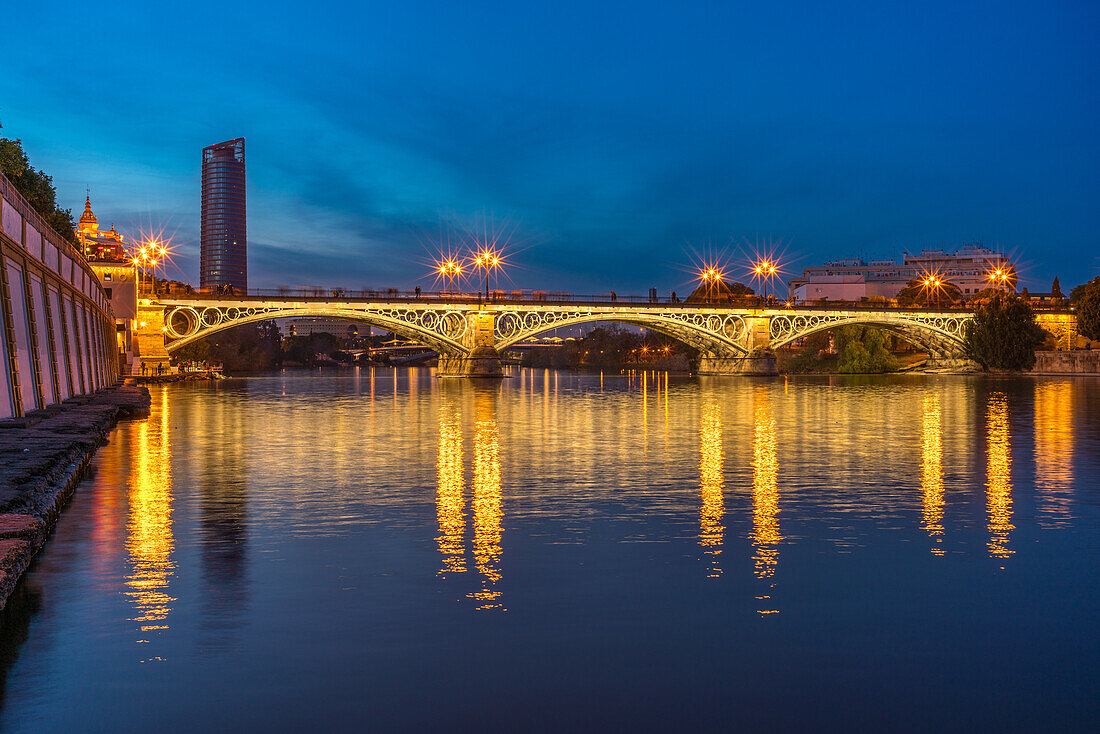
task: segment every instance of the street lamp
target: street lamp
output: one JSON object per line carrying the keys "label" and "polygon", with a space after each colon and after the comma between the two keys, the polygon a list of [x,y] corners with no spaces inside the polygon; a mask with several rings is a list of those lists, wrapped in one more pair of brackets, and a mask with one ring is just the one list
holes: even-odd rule
{"label": "street lamp", "polygon": [[700,278],[706,283],[706,290],[708,302],[714,299],[714,293],[722,279],[723,275],[721,271],[714,268],[707,268],[701,272]]}
{"label": "street lamp", "polygon": [[756,275],[762,278],[764,283],[764,296],[766,302],[768,298],[768,281],[776,272],[776,268],[775,264],[769,261],[764,261],[756,265],[755,270]]}
{"label": "street lamp", "polygon": [[453,285],[454,279],[461,275],[462,271],[461,265],[452,260],[448,259],[439,263],[438,271],[439,275],[443,278],[445,286],[449,292],[453,292]]}
{"label": "street lamp", "polygon": [[494,251],[486,250],[475,256],[473,261],[475,266],[484,269],[485,273],[485,292],[486,300],[489,301],[489,270],[499,266],[500,262],[499,256]]}
{"label": "street lamp", "polygon": [[922,281],[926,291],[931,291],[933,300],[933,305],[938,305],[938,297],[940,288],[944,281],[933,275],[929,275]]}
{"label": "street lamp", "polygon": [[995,287],[999,287],[1006,290],[1011,279],[1010,270],[1005,267],[997,267],[988,274],[987,279],[994,283]]}

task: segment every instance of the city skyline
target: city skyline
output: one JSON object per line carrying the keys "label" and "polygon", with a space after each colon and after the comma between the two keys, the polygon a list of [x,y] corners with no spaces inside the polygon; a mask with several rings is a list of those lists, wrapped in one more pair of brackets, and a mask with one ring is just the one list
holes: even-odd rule
{"label": "city skyline", "polygon": [[[606,8],[549,16],[518,8],[462,16],[432,4],[375,11],[329,3],[290,32],[275,18],[240,11],[241,44],[226,45],[201,35],[201,8],[167,27],[158,10],[105,9],[90,18],[64,13],[46,30],[26,7],[14,10],[13,20],[26,26],[1,85],[3,136],[22,138],[33,162],[53,176],[63,206],[78,212],[88,186],[102,218],[124,230],[165,227],[178,243],[179,276],[198,281],[200,172],[194,151],[218,139],[249,138],[250,280],[253,285],[427,286],[432,245],[455,231],[490,226],[512,234],[516,256],[509,275],[515,287],[559,287],[580,292],[680,290],[689,282],[692,257],[771,242],[785,254],[786,278],[826,260],[859,256],[897,259],[902,252],[981,241],[1020,260],[1021,285],[1045,291],[1056,274],[1068,288],[1096,275],[1097,252],[1096,100],[1081,94],[1099,70],[1089,44],[1098,24],[1095,8],[1070,3],[1040,11],[1020,2],[991,18],[979,9],[934,5],[883,20],[867,10],[770,9],[618,13]],[[81,55],[79,45],[56,49],[53,37],[108,34],[135,39],[110,55]],[[50,48],[49,64],[19,48]],[[73,106],[74,96],[103,101]],[[152,62],[137,63],[156,44]]]}

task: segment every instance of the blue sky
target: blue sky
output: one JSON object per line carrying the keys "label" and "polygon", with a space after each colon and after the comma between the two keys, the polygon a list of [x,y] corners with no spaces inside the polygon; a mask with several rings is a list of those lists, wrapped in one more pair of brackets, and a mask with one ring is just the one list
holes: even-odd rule
{"label": "blue sky", "polygon": [[200,148],[239,135],[247,138],[250,282],[253,286],[342,285],[349,288],[422,285],[433,245],[449,232],[486,227],[509,234],[515,287],[629,293],[686,288],[693,258],[726,250],[735,276],[758,242],[783,252],[787,271],[846,256],[898,257],[902,251],[981,240],[1015,255],[1031,290],[1046,290],[1054,274],[1068,287],[1100,274],[1100,53],[1100,5],[1086,2],[886,3],[342,3],[320,1],[307,4],[20,3],[5,10],[5,47],[0,65],[0,135],[21,138],[33,161],[53,175],[64,204],[79,214],[87,185],[101,222],[134,232],[139,225],[167,225],[180,249],[178,275],[197,282]]}

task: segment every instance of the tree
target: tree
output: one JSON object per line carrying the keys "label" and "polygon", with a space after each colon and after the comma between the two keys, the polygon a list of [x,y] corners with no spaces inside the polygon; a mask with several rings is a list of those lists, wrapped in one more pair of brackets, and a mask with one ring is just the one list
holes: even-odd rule
{"label": "tree", "polygon": [[1051,297],[1054,299],[1060,299],[1064,298],[1063,294],[1060,288],[1059,278],[1055,275],[1051,288]]}
{"label": "tree", "polygon": [[254,372],[269,370],[281,363],[282,357],[278,328],[272,320],[257,323],[240,325],[195,341],[176,350],[172,357],[181,361],[210,362],[221,362],[227,372],[241,371]]}
{"label": "tree", "polygon": [[878,328],[855,325],[838,328],[836,334],[839,354],[838,371],[842,373],[864,374],[894,371],[897,367],[897,361],[887,347],[886,335]]}
{"label": "tree", "polygon": [[739,282],[732,282],[719,279],[716,283],[704,282],[694,289],[690,295],[684,301],[688,303],[723,302],[730,300],[754,295],[754,290],[750,287]]}
{"label": "tree", "polygon": [[0,168],[5,176],[28,202],[61,237],[74,245],[78,244],[75,232],[75,224],[70,209],[59,209],[56,200],[56,191],[50,176],[30,165],[28,158],[19,139],[0,138]]}
{"label": "tree", "polygon": [[964,324],[964,340],[968,355],[986,369],[995,369],[1017,371],[1031,369],[1036,361],[1035,350],[1043,344],[1047,334],[1037,323],[1035,315],[1030,305],[1023,299],[1013,294],[1000,293],[978,307],[973,318]]}
{"label": "tree", "polygon": [[963,297],[959,287],[953,283],[943,280],[937,281],[937,285],[928,285],[922,280],[918,279],[909,281],[907,285],[897,296],[898,304],[904,306],[918,305],[922,306],[937,305],[952,305],[962,301]]}
{"label": "tree", "polygon": [[1074,305],[1076,312],[1079,332],[1088,339],[1100,340],[1100,276],[1090,281],[1074,288],[1071,294],[1071,300]]}

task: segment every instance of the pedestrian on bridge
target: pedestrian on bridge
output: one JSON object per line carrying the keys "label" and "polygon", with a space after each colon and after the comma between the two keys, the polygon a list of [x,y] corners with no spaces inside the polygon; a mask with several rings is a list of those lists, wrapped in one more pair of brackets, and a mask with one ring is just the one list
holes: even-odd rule
{"label": "pedestrian on bridge", "polygon": [[414,290],[415,294],[415,296],[418,300],[421,296],[421,288],[420,286],[416,286]]}

